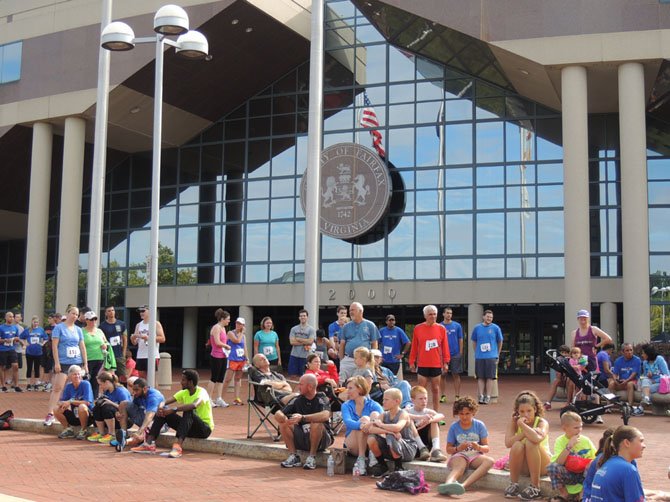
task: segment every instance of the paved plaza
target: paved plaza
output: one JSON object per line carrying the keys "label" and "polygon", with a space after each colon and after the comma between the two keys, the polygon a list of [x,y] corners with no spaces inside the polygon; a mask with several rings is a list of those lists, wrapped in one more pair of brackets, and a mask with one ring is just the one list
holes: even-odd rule
{"label": "paved plaza", "polygon": [[[170,500],[220,500],[235,497],[239,500],[266,498],[274,500],[305,500],[305,490],[314,489],[314,497],[326,492],[330,500],[367,500],[383,493],[376,489],[372,480],[366,478],[354,483],[350,475],[328,478],[323,467],[313,471],[283,469],[275,462],[248,459],[229,455],[218,455],[185,451],[184,458],[178,459],[114,452],[111,447],[72,440],[60,440],[52,435],[43,435],[14,431],[0,432],[0,467],[3,481],[0,493],[30,500],[65,500],[75,495],[89,499],[98,493],[103,499]],[[643,417],[633,417],[630,423],[643,431],[647,447],[639,465],[645,488],[670,491],[668,441],[670,418],[647,415]],[[486,423],[490,433],[491,455],[497,459],[506,453],[503,443],[504,429],[511,414],[511,401],[517,392],[526,388],[539,390],[542,398],[547,386],[546,377],[504,376],[500,383],[501,397],[499,403],[481,407],[478,417]],[[43,419],[48,393],[0,394],[0,411],[11,407],[17,417]],[[213,436],[231,439],[246,439],[247,407],[232,407],[214,410],[216,426]],[[605,425],[586,425],[584,431],[595,443],[607,426],[622,424],[619,414],[605,415]],[[459,500],[504,500],[501,494],[490,490],[468,493]],[[551,427],[550,440],[552,444],[559,433],[559,404],[546,414]],[[463,381],[463,394],[475,392],[474,380],[466,377]],[[271,441],[259,433],[253,441],[259,443]],[[441,405],[441,411],[450,416],[450,403]],[[432,482],[433,489],[425,497],[439,497]],[[383,492],[386,497],[401,497],[405,495]],[[442,428],[442,438],[446,436],[448,426]],[[335,445],[341,446],[342,434]],[[206,379],[208,375],[204,370],[201,375]]]}

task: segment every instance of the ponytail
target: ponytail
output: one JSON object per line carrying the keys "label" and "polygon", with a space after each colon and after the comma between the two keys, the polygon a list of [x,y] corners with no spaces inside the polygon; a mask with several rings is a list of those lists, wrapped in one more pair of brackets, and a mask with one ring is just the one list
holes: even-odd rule
{"label": "ponytail", "polygon": [[611,436],[606,438],[603,447],[602,456],[596,467],[599,468],[606,463],[609,458],[618,454],[621,443],[625,440],[631,441],[642,435],[637,428],[631,426],[623,425],[618,427]]}
{"label": "ponytail", "polygon": [[602,467],[607,460],[613,456],[617,454],[613,441],[613,436],[610,436],[605,439],[603,446],[602,455],[598,462],[597,467],[598,468]]}

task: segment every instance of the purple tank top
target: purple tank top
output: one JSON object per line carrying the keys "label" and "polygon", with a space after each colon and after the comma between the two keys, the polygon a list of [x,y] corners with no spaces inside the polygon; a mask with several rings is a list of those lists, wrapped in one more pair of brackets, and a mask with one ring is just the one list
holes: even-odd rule
{"label": "purple tank top", "polygon": [[587,371],[596,371],[597,366],[595,346],[598,342],[598,338],[592,331],[591,326],[589,326],[587,333],[582,336],[579,328],[575,330],[574,346],[579,347],[583,355],[588,357]]}

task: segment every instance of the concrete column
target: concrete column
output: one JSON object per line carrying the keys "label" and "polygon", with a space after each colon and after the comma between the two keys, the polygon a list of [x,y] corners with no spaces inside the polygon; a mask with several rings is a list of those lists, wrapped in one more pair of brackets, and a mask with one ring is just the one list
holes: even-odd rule
{"label": "concrete column", "polygon": [[649,247],[646,144],[644,68],[641,63],[624,63],[618,68],[621,177],[621,186],[626,188],[621,189],[623,282],[623,335],[626,342],[636,343],[650,339],[650,316]]}
{"label": "concrete column", "polygon": [[184,324],[183,331],[182,354],[182,368],[196,368],[197,335],[197,320],[198,309],[195,307],[186,307],[184,310]]}
{"label": "concrete column", "polygon": [[78,117],[67,117],[65,122],[60,219],[56,298],[56,311],[65,312],[67,304],[77,304],[78,280],[78,264],[80,245],[80,232],[82,193],[82,186],[85,138],[85,121]]}
{"label": "concrete column", "polygon": [[33,315],[43,316],[44,306],[47,245],[52,155],[52,125],[45,123],[34,123],[33,129],[28,222],[26,250],[25,282],[24,297],[24,318],[28,323]]}
{"label": "concrete column", "polygon": [[564,160],[564,242],[565,286],[565,340],[569,340],[569,335],[578,309],[590,309],[590,300],[591,296],[590,279],[588,157],[587,76],[586,68],[578,66],[572,66],[561,69],[562,129]]}
{"label": "concrete column", "polygon": [[[243,317],[246,323],[245,330],[245,346],[247,350],[248,357],[251,358],[253,350],[253,338],[255,333],[253,327],[253,307],[245,306],[239,306],[239,317]],[[234,328],[234,322],[231,322],[232,327]]]}
{"label": "concrete column", "polygon": [[617,312],[616,304],[611,302],[605,302],[600,305],[600,328],[608,334],[609,334],[615,343],[617,345]]}
{"label": "concrete column", "polygon": [[475,352],[471,343],[470,336],[475,326],[482,322],[483,310],[483,306],[480,304],[470,304],[468,307],[468,326],[469,332],[466,337],[468,345],[468,376],[475,377]]}

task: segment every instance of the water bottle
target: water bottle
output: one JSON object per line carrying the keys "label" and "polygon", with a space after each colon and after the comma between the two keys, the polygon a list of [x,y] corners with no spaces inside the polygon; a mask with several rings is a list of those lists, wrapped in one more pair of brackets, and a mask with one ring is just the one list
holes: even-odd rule
{"label": "water bottle", "polygon": [[335,462],[331,454],[328,458],[327,461],[327,476],[329,477],[333,477],[334,475]]}
{"label": "water bottle", "polygon": [[354,482],[359,481],[361,473],[360,470],[358,463],[358,461],[355,462],[352,472],[352,477]]}

